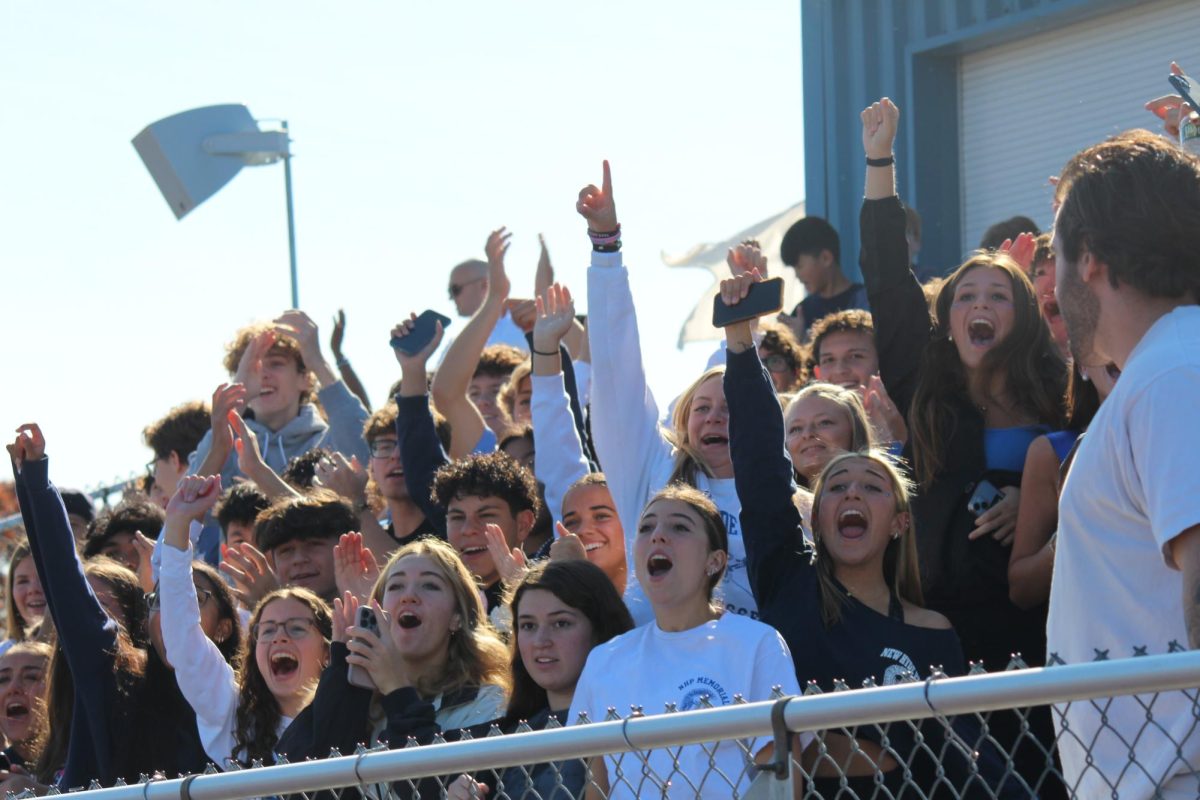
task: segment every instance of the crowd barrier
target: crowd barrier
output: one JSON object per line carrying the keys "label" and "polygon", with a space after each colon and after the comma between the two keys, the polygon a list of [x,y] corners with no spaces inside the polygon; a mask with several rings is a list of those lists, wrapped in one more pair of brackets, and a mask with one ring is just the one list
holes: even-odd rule
{"label": "crowd barrier", "polygon": [[[261,797],[292,797],[298,800],[379,800],[444,797],[447,785],[463,772],[496,786],[487,797],[526,800],[575,797],[562,775],[585,775],[588,797],[755,798],[1098,797],[1171,796],[1165,776],[1194,773],[1181,742],[1168,740],[1168,727],[1155,722],[1156,709],[1191,716],[1188,737],[1199,720],[1196,688],[1200,686],[1200,650],[1141,655],[1110,660],[1104,651],[1091,663],[1028,668],[1015,659],[1006,671],[916,680],[905,678],[895,685],[817,692],[771,701],[650,715],[610,710],[609,719],[559,728],[392,749],[366,749],[302,763],[260,766],[172,779],[156,776],[137,784],[79,791],[88,800],[244,800]],[[1105,751],[1074,785],[1064,785],[1053,745],[1038,740],[1035,709],[1055,703],[1060,733],[1086,749],[1106,739]],[[844,775],[828,743],[837,732],[873,730],[877,748],[850,746],[856,759],[873,757],[881,763],[864,774]],[[788,746],[797,734],[806,742],[815,737],[805,768],[794,760],[762,755],[764,744],[775,743],[775,755],[796,750]],[[1075,732],[1060,712],[1081,704],[1092,714],[1098,729]],[[740,771],[718,768],[715,753],[719,743],[734,744],[742,754]],[[596,756],[608,756],[608,792],[598,787],[586,765]],[[1116,713],[1114,703],[1136,703],[1136,718]],[[707,769],[695,772],[696,752],[710,755]],[[535,788],[528,765],[540,765],[541,783]],[[1114,759],[1112,740],[1128,744]],[[902,753],[891,748],[900,738],[909,742]],[[681,760],[693,765],[691,772],[679,769]],[[1193,776],[1189,795],[1200,794]],[[761,755],[754,765],[751,750]]]}

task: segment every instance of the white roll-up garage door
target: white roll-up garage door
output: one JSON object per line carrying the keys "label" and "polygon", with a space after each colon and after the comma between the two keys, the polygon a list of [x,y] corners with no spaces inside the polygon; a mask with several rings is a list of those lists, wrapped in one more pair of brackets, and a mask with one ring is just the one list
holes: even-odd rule
{"label": "white roll-up garage door", "polygon": [[962,56],[960,68],[963,252],[975,248],[988,225],[1021,213],[1032,218],[1045,230],[1052,224],[1048,176],[1055,175],[1075,152],[1112,134],[1138,126],[1161,132],[1159,121],[1143,108],[1146,100],[1173,92],[1167,78],[1170,60],[1177,60],[1192,77],[1200,80],[1200,2],[1169,0],[1147,3]]}

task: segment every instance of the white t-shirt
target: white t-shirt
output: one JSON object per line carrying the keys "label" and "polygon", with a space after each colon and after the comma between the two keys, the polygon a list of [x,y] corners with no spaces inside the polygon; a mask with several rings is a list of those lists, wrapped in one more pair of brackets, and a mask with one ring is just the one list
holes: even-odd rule
{"label": "white t-shirt", "polygon": [[[568,723],[577,725],[580,712],[586,712],[590,722],[604,722],[610,707],[626,718],[636,705],[647,715],[662,714],[669,702],[680,712],[702,708],[702,696],[707,696],[712,706],[729,705],[739,693],[747,702],[770,700],[776,684],[788,695],[799,693],[793,662],[783,638],[772,627],[740,615],[725,613],[718,619],[684,632],[665,632],[652,622],[593,648],[577,684]],[[748,766],[765,740],[690,745],[670,750],[620,754],[605,757],[611,798],[647,797],[727,798],[744,792],[754,777]]]}
{"label": "white t-shirt", "polygon": [[[1167,652],[1172,641],[1187,647],[1181,574],[1169,561],[1165,547],[1175,536],[1200,523],[1200,307],[1182,307],[1156,321],[1132,352],[1117,383],[1089,427],[1063,487],[1047,630],[1049,651],[1068,663],[1088,663],[1103,655],[1114,658]],[[1104,722],[1097,707],[1086,700],[1056,707],[1055,719],[1066,783],[1081,796],[1153,797],[1155,787],[1172,774],[1200,768],[1200,734],[1195,729],[1196,708],[1182,691],[1150,697],[1103,700]],[[1146,704],[1152,702],[1153,724],[1147,724]],[[1129,764],[1131,746],[1138,764]]]}

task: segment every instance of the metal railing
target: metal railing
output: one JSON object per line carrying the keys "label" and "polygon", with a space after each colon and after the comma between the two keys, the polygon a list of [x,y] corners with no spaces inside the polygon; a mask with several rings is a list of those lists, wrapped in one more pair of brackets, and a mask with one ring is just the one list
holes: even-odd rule
{"label": "metal railing", "polygon": [[[1192,690],[1200,685],[1200,650],[1041,668],[1011,668],[1005,672],[928,680],[691,711],[634,717],[555,729],[390,750],[362,750],[356,755],[144,783],[82,792],[91,800],[230,800],[331,791],[339,797],[344,789],[371,798],[444,796],[445,786],[461,773],[497,775],[503,768],[627,754],[645,766],[650,752],[664,750],[677,756],[685,746],[747,739],[769,740],[786,732],[816,732],[822,751],[825,733],[893,724],[917,731],[917,745],[929,749],[919,732],[922,719],[950,732],[957,717],[980,721],[982,738],[974,742],[956,741],[976,775],[969,791],[936,774],[934,790],[914,784],[906,763],[899,764],[908,787],[902,796],[1099,796],[1095,791],[1056,783],[1052,752],[1045,752],[1046,774],[1036,784],[1018,777],[1010,754],[1003,753],[1002,788],[979,778],[981,747],[998,743],[989,727],[996,714],[1015,709],[1024,721],[1028,707],[1085,703],[1103,712],[1112,706],[1111,698]],[[727,778],[712,791],[683,781],[658,783],[655,796],[694,797],[757,796],[763,786],[748,787],[756,769],[748,763],[746,776]],[[1138,770],[1138,739],[1154,724],[1150,701],[1142,730],[1118,731],[1130,737],[1129,764],[1098,765],[1116,777]],[[878,773],[868,795],[842,778],[838,797],[897,797]],[[1162,708],[1198,719],[1196,693],[1166,695]],[[797,796],[819,797],[810,776],[793,762]],[[525,788],[524,793],[496,789],[488,796],[543,798]],[[624,796],[648,796],[630,784],[613,788]],[[1124,797],[1123,788],[1115,784],[1101,796]],[[1180,741],[1175,743],[1185,772],[1190,772]],[[883,750],[903,761],[902,755],[891,751],[885,734]],[[761,771],[760,782],[776,779],[769,771]],[[1146,797],[1157,796],[1162,787],[1161,780]],[[1030,736],[1028,725],[1022,726],[1022,737]],[[445,776],[440,782],[418,781]]]}

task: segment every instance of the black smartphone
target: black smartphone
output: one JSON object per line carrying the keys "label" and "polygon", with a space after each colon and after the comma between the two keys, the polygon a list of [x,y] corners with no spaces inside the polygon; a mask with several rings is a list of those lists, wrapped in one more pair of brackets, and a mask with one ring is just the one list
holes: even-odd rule
{"label": "black smartphone", "polygon": [[782,278],[772,278],[751,285],[746,297],[734,306],[725,305],[719,293],[714,299],[713,316],[713,327],[722,328],[734,323],[753,319],[770,314],[778,313],[782,309],[784,285]]}
{"label": "black smartphone", "polygon": [[1168,79],[1172,86],[1181,96],[1190,107],[1194,111],[1200,112],[1200,106],[1195,98],[1200,96],[1200,86],[1192,79],[1185,74],[1181,75],[1169,74]]}
{"label": "black smartphone", "polygon": [[[373,608],[366,605],[358,607],[355,623],[356,627],[371,631],[377,636],[381,636],[379,620]],[[356,665],[350,665],[347,674],[347,680],[350,685],[374,690],[376,687],[371,677],[363,667]]]}
{"label": "black smartphone", "polygon": [[418,316],[411,330],[405,337],[393,337],[390,341],[390,346],[410,356],[414,355],[422,350],[433,338],[436,333],[436,323],[441,321],[443,332],[451,323],[452,319],[432,310],[427,310]]}
{"label": "black smartphone", "polygon": [[982,479],[976,486],[973,494],[968,502],[968,508],[976,518],[997,504],[1005,495],[990,482]]}

